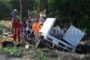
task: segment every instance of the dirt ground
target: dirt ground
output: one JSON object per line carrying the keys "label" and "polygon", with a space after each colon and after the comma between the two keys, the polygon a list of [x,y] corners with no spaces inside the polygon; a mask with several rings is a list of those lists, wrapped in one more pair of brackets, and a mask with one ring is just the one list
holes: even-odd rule
{"label": "dirt ground", "polygon": [[[52,50],[45,48],[42,50],[47,54],[48,60],[90,60],[90,51],[88,54],[88,51],[85,55],[85,53],[79,54],[81,53],[76,53],[64,52],[56,50]],[[36,57],[33,56],[37,54],[37,55],[40,55],[41,51],[39,54],[39,52],[37,53],[38,49],[33,47],[32,47],[28,50],[24,50],[23,53],[23,57],[18,58],[14,57],[9,57],[5,55],[0,54],[0,60],[36,60]]]}

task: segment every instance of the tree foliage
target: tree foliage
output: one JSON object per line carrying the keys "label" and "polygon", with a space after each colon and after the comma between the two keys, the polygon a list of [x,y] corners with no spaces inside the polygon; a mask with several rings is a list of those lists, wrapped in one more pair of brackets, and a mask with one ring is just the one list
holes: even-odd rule
{"label": "tree foliage", "polygon": [[0,3],[0,18],[8,17],[9,16],[8,12],[9,14],[11,10],[12,5],[11,7],[11,3],[10,0],[9,1],[3,0],[1,0]]}
{"label": "tree foliage", "polygon": [[89,18],[90,20],[90,1],[88,0],[49,0],[49,9],[48,7],[49,11],[49,15],[55,17],[60,18],[58,19],[65,22],[66,21],[67,22],[68,20],[68,23],[72,23],[78,27],[84,28],[88,28],[88,32],[90,29],[89,30],[90,26],[89,28],[90,23],[89,25],[90,22]]}
{"label": "tree foliage", "polygon": [[[6,18],[10,16],[10,12],[14,9],[17,9],[20,13],[20,0],[1,0],[0,3],[0,18]],[[39,3],[38,5],[39,1],[40,0],[28,0],[28,4],[26,5],[28,5],[28,9],[31,11],[35,10],[36,9],[37,11],[38,7]]]}
{"label": "tree foliage", "polygon": [[[90,19],[89,21],[90,17],[90,1],[88,0],[48,0],[48,16],[51,17],[55,17],[59,19],[62,23],[64,22],[73,23],[75,26],[83,28],[87,28],[88,30],[89,31],[90,31],[89,27],[90,28],[89,24],[90,26]],[[19,0],[1,0],[0,3],[0,18],[3,18],[4,16],[4,18],[9,16],[10,12],[15,8],[19,10],[20,10],[20,5]],[[29,8],[30,12],[35,11],[39,11],[40,5],[40,0],[28,0],[28,10]]]}

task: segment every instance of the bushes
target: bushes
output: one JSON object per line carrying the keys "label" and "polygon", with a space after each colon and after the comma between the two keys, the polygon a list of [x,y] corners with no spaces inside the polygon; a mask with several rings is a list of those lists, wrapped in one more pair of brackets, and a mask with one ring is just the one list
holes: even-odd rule
{"label": "bushes", "polygon": [[15,47],[5,47],[4,50],[7,54],[5,55],[12,57],[22,57],[22,54],[20,50],[14,46]]}

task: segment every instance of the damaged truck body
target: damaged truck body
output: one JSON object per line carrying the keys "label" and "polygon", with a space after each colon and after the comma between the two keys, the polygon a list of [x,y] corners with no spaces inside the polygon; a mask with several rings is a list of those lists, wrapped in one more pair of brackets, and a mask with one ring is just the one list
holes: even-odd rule
{"label": "damaged truck body", "polygon": [[[84,37],[85,33],[86,32],[83,32],[79,29],[72,25],[71,25],[67,31],[66,31],[62,37],[58,35],[58,38],[53,35],[50,33],[54,24],[56,20],[56,18],[47,18],[42,27],[40,31],[41,35],[41,37],[44,37],[42,38],[41,38],[37,46],[40,44],[40,41],[44,40],[53,44],[52,45],[51,47],[54,48],[54,46],[58,46],[56,47],[61,48],[64,50],[62,51],[75,52],[76,48],[79,44],[82,38]],[[58,31],[58,33],[59,33],[59,32]],[[44,43],[44,42],[43,41],[43,43]]]}

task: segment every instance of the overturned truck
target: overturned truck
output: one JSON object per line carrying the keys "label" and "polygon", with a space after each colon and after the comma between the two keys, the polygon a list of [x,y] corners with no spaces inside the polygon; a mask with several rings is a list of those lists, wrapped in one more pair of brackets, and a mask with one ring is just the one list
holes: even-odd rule
{"label": "overturned truck", "polygon": [[[56,45],[58,48],[61,48],[63,51],[68,51],[68,52],[75,52],[76,48],[78,46],[81,40],[84,37],[85,34],[85,32],[82,32],[81,30],[72,25],[69,28],[66,32],[62,37],[61,36],[58,38],[51,34],[50,34],[50,32],[56,20],[56,18],[48,18],[46,20],[44,23],[40,31],[41,34],[41,37],[39,43],[37,44],[37,47],[40,43],[42,43],[41,41],[46,41],[49,42],[53,44],[51,46],[53,49]],[[58,35],[59,36],[59,35]],[[43,43],[44,43],[44,42]]]}

